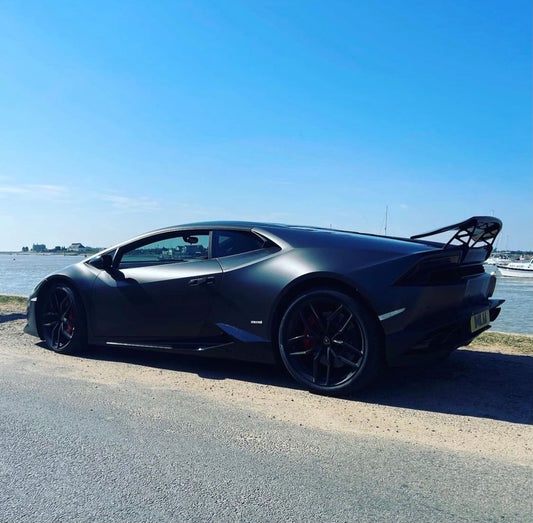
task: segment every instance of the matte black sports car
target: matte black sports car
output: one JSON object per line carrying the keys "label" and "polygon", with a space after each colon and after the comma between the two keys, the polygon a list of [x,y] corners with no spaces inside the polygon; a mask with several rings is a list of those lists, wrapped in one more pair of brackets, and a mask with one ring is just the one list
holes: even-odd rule
{"label": "matte black sports car", "polygon": [[[485,273],[482,264],[490,254],[502,222],[494,217],[473,217],[463,222],[408,239],[310,227],[240,222],[197,223],[157,230],[111,248],[45,278],[29,297],[27,333],[40,337],[52,351],[69,354],[91,344],[205,354],[274,363],[280,359],[290,374],[307,388],[324,393],[338,393],[360,388],[374,379],[383,364],[395,365],[448,354],[483,332],[498,315],[503,300],[490,299],[495,287],[495,277]],[[446,244],[423,238],[446,232],[452,237]]]}

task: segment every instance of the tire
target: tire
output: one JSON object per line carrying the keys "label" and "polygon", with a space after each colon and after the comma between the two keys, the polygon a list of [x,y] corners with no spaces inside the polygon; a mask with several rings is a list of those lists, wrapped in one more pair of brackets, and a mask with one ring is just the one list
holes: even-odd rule
{"label": "tire", "polygon": [[46,345],[49,349],[59,353],[70,354],[83,350],[86,346],[86,320],[81,300],[74,289],[69,285],[63,282],[58,282],[50,285],[44,292],[39,317],[39,331]]}
{"label": "tire", "polygon": [[381,335],[377,320],[359,300],[333,289],[315,289],[307,292],[297,297],[287,309],[280,322],[278,337],[280,355],[285,367],[295,380],[310,390],[322,394],[337,395],[346,394],[369,385],[377,376],[382,367],[382,359]]}

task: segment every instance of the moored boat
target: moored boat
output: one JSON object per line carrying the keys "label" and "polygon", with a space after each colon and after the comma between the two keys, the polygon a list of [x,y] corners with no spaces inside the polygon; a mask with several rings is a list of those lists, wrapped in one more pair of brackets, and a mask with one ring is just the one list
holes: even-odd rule
{"label": "moored boat", "polygon": [[517,262],[509,263],[504,265],[500,264],[497,264],[498,269],[502,276],[507,277],[522,277],[533,278],[533,259],[523,262]]}
{"label": "moored boat", "polygon": [[509,263],[513,262],[513,258],[512,258],[507,254],[495,254],[491,256],[483,263],[486,265],[507,266]]}

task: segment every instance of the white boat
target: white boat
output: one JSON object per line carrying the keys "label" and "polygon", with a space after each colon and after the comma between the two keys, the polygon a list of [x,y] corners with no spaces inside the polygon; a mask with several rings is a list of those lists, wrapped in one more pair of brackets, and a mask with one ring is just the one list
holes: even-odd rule
{"label": "white boat", "polygon": [[521,262],[514,262],[503,265],[497,263],[497,267],[502,276],[507,277],[522,277],[533,278],[533,258],[532,260]]}
{"label": "white boat", "polygon": [[506,266],[510,263],[513,262],[513,258],[512,258],[506,254],[495,254],[487,259],[484,263],[487,265]]}

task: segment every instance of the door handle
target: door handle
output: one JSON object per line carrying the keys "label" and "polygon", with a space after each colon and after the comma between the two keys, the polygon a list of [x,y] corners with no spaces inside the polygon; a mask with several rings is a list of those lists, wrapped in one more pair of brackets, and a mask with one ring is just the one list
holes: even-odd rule
{"label": "door handle", "polygon": [[210,277],[204,277],[194,278],[190,280],[189,279],[188,285],[191,286],[210,285],[214,284],[215,280],[216,279],[212,276],[208,276]]}
{"label": "door handle", "polygon": [[198,286],[203,284],[206,283],[207,279],[206,277],[201,277],[199,278],[194,278],[190,280],[189,279],[188,285],[191,286]]}

